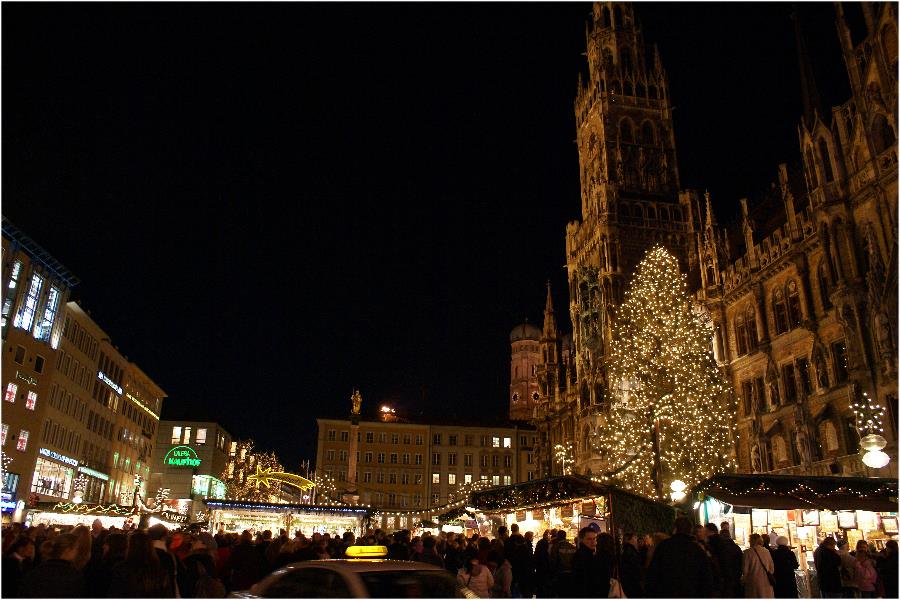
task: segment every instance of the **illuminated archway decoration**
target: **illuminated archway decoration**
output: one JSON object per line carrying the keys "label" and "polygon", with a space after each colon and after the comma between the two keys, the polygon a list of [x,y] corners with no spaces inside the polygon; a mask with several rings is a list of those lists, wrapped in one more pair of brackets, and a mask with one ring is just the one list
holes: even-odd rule
{"label": "illuminated archway decoration", "polygon": [[268,488],[272,482],[278,482],[293,486],[305,491],[314,487],[315,485],[312,481],[295,474],[284,472],[272,471],[271,467],[262,470],[257,464],[255,474],[247,476],[247,479],[255,482],[258,489],[263,484]]}

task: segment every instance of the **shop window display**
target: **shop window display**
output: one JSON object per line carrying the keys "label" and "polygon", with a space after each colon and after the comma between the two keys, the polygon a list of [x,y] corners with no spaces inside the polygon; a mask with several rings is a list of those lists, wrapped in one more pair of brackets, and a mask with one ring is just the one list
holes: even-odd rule
{"label": "shop window display", "polygon": [[31,491],[39,494],[43,494],[63,498],[67,498],[71,491],[73,476],[73,469],[53,461],[46,460],[38,457],[33,477]]}

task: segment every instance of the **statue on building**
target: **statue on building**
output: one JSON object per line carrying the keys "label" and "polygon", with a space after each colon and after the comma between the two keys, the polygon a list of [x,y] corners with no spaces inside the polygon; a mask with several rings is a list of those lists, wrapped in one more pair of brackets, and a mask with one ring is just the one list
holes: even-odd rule
{"label": "statue on building", "polygon": [[351,397],[352,405],[352,414],[356,415],[360,414],[362,398],[360,393],[358,389],[356,389]]}
{"label": "statue on building", "polygon": [[760,452],[758,444],[754,443],[751,449],[751,468],[754,473],[762,473],[762,465]]}
{"label": "statue on building", "polygon": [[808,438],[802,425],[798,425],[798,429],[795,433],[795,442],[802,466],[808,466],[810,463],[810,455],[809,451]]}
{"label": "statue on building", "polygon": [[884,310],[880,310],[876,315],[874,319],[874,331],[879,359],[885,372],[890,372],[893,368],[894,346],[894,342],[888,317]]}

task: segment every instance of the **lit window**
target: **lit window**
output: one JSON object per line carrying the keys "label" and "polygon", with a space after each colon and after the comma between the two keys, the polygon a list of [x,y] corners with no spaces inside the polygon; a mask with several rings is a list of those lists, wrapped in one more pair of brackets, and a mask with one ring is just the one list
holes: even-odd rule
{"label": "lit window", "polygon": [[8,428],[9,430],[8,424],[4,423],[2,425],[2,430],[0,430],[0,445],[5,445],[7,439],[8,433]]}
{"label": "lit window", "polygon": [[492,447],[496,447],[494,448],[500,447],[500,438],[498,437],[492,437]]}
{"label": "lit window", "polygon": [[14,326],[19,327],[26,330],[30,330],[33,324],[38,302],[43,284],[43,278],[37,274],[33,274],[31,284],[26,299],[21,309],[15,319]]}
{"label": "lit window", "polygon": [[190,443],[192,428],[190,427],[185,427],[184,430],[183,444],[188,444]]}
{"label": "lit window", "polygon": [[432,476],[432,483],[435,484],[440,484],[440,474],[438,473],[433,473]]}
{"label": "lit window", "polygon": [[511,476],[507,475],[504,475],[503,477],[503,481],[504,485],[511,485]]}
{"label": "lit window", "polygon": [[207,428],[201,428],[197,430],[196,441],[196,445],[205,445],[206,441],[207,433]]}
{"label": "lit window", "polygon": [[43,313],[35,325],[33,332],[35,339],[42,341],[48,340],[57,311],[60,297],[60,291],[51,285]]}
{"label": "lit window", "polygon": [[130,467],[131,461],[129,457],[126,457],[124,463],[124,469],[126,472],[130,472]]}
{"label": "lit window", "polygon": [[22,265],[20,261],[16,260],[12,267],[10,279],[7,292],[4,301],[2,309],[2,327],[6,327],[8,320],[12,310],[12,306],[16,295],[15,290]]}
{"label": "lit window", "polygon": [[114,468],[117,468],[118,466],[119,452],[114,452],[113,457],[113,463]]}
{"label": "lit window", "polygon": [[500,478],[499,475],[493,475],[492,478],[492,485],[497,486],[499,485]]}
{"label": "lit window", "polygon": [[464,475],[464,483],[467,484],[471,484],[473,481],[473,475],[469,473],[468,473]]}
{"label": "lit window", "polygon": [[17,384],[10,382],[7,386],[5,393],[4,400],[11,403],[15,402],[17,391]]}
{"label": "lit window", "polygon": [[16,448],[20,451],[26,451],[29,436],[29,432],[26,430],[20,430]]}
{"label": "lit window", "polygon": [[455,473],[452,473],[448,474],[448,482],[451,486],[456,484],[456,475]]}
{"label": "lit window", "polygon": [[236,452],[237,445],[237,441],[232,441],[230,444],[229,454],[230,456],[234,456]]}
{"label": "lit window", "polygon": [[37,393],[33,391],[29,391],[27,394],[26,403],[25,405],[26,409],[34,411],[36,406],[37,398]]}
{"label": "lit window", "polygon": [[[171,442],[173,444],[178,444],[181,439],[182,427],[178,426],[174,426],[172,429]],[[233,445],[234,447],[234,442]]]}
{"label": "lit window", "polygon": [[511,448],[511,437],[504,437],[503,440],[503,447],[506,448]]}

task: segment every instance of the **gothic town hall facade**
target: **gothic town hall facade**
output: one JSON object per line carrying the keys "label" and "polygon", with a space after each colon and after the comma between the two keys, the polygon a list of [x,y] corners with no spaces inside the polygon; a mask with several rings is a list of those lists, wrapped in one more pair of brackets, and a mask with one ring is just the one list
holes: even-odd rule
{"label": "gothic town hall facade", "polygon": [[[510,418],[531,421],[539,430],[537,454],[544,475],[562,473],[553,448],[570,444],[575,473],[602,474],[605,463],[595,448],[597,426],[608,404],[605,364],[614,316],[630,277],[646,250],[658,242],[677,255],[696,299],[713,325],[713,353],[731,385],[736,429],[733,451],[740,471],[830,475],[897,476],[897,195],[897,4],[862,3],[867,36],[854,44],[840,4],[835,5],[835,22],[852,94],[843,104],[826,110],[815,107],[815,84],[798,30],[798,49],[806,111],[797,125],[801,168],[773,165],[777,180],[769,197],[753,203],[741,198],[741,229],[729,232],[717,224],[709,195],[680,188],[667,75],[658,52],[647,49],[630,3],[595,2],[587,37],[588,80],[581,81],[574,105],[581,180],[581,220],[568,223],[566,234],[569,310],[574,331],[563,336],[558,329],[549,287],[542,328],[522,324],[511,331]],[[869,469],[862,462],[850,403],[865,392],[887,409],[884,435],[891,461],[884,469]]]}

